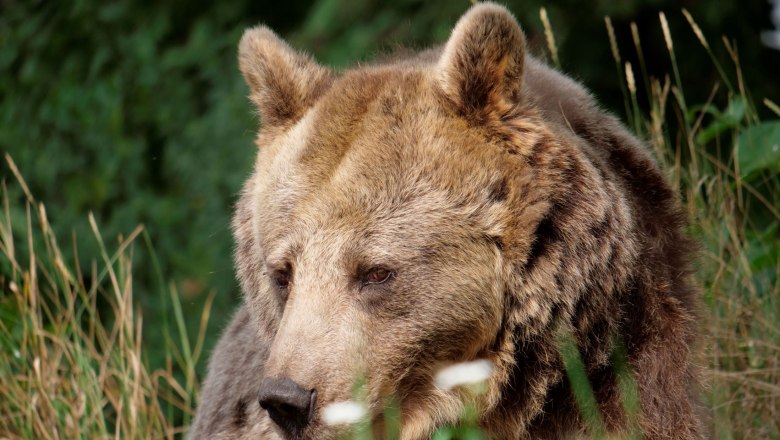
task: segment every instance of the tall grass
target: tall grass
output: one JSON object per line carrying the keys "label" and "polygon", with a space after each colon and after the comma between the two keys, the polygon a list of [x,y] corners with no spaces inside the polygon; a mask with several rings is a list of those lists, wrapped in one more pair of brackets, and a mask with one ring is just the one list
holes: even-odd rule
{"label": "tall grass", "polygon": [[[610,19],[606,18],[607,32],[624,96],[628,125],[647,141],[681,193],[692,224],[692,233],[703,245],[696,272],[705,298],[701,325],[708,400],[713,431],[721,439],[780,438],[780,175],[780,155],[775,163],[770,148],[780,142],[780,121],[762,121],[741,74],[736,44],[726,39],[716,47],[707,40],[691,15],[683,11],[692,33],[681,38],[697,38],[714,62],[712,66],[722,78],[707,102],[692,106],[687,102],[677,63],[684,54],[676,53],[664,13],[658,17],[668,50],[672,73],[662,78],[648,77],[638,30],[632,25],[633,48],[619,47]],[[80,240],[97,239],[100,251],[89,268],[66,267],[42,204],[36,201],[10,158],[6,161],[18,180],[9,183],[22,189],[24,200],[11,199],[3,182],[0,221],[0,247],[2,271],[0,309],[0,438],[173,438],[185,431],[198,395],[196,369],[203,347],[203,331],[193,345],[188,339],[176,291],[160,277],[159,294],[168,297],[175,331],[163,341],[170,353],[166,368],[151,371],[146,364],[141,340],[143,321],[133,298],[133,258],[141,238],[147,259],[156,260],[147,236],[141,226],[112,246],[105,245],[93,216],[89,220],[95,237],[72,237],[76,249]],[[480,438],[468,422],[463,426],[441,429],[436,438]],[[554,61],[559,64],[551,22],[542,10],[546,36]],[[637,53],[638,70],[621,54],[627,50]],[[772,100],[762,100],[769,112],[780,116],[780,109]],[[723,66],[715,52],[725,50],[731,62]],[[577,401],[588,402],[586,385]],[[199,319],[204,330],[209,307]],[[575,369],[568,376],[575,381]]]}
{"label": "tall grass", "polygon": [[[194,370],[202,345],[202,336],[193,352],[172,350],[166,369],[149,370],[142,348],[142,317],[133,301],[132,260],[138,238],[146,235],[140,225],[110,251],[103,241],[94,218],[90,216],[89,221],[101,252],[89,268],[67,267],[49,223],[44,206],[33,198],[11,158],[6,156],[7,164],[17,178],[27,200],[11,200],[4,182],[2,189],[3,212],[0,218],[0,251],[10,270],[0,279],[3,291],[0,301],[0,427],[0,438],[50,439],[67,438],[172,438],[186,428],[198,390]],[[176,340],[168,339],[167,344],[189,348],[186,332],[181,330]],[[171,290],[171,303],[176,311],[180,311],[176,292]],[[174,422],[173,413],[185,414],[179,424]],[[181,329],[184,323],[180,312],[174,316]],[[185,370],[183,383],[175,373],[179,368]],[[75,250],[79,241],[90,237],[73,237]],[[14,218],[14,212],[23,212],[23,218]],[[208,306],[204,311],[203,320],[208,318]]]}
{"label": "tall grass", "polygon": [[[698,283],[703,287],[705,305],[701,330],[705,354],[707,394],[713,432],[721,439],[780,438],[780,239],[778,225],[780,221],[780,155],[772,157],[772,151],[780,142],[780,124],[777,120],[761,121],[744,82],[735,44],[723,37],[723,50],[729,55],[730,65],[722,65],[704,34],[688,11],[682,10],[692,32],[710,56],[721,80],[721,84],[715,84],[708,102],[700,105],[689,105],[684,94],[672,37],[664,13],[659,16],[673,72],[672,78],[649,78],[642,68],[650,110],[645,112],[638,106],[637,87],[632,66],[625,62],[624,92],[629,119],[638,133],[646,138],[674,184],[680,189],[692,226],[692,233],[703,246],[697,262]],[[620,66],[621,60],[611,23],[606,21],[616,63]],[[633,49],[642,61],[640,40],[636,35]],[[780,116],[773,102],[766,100],[767,108]]]}

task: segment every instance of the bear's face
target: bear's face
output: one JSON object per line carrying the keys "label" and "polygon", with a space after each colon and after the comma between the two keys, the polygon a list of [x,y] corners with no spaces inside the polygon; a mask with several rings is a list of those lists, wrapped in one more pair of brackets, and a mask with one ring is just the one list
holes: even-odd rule
{"label": "bear's face", "polygon": [[[425,438],[437,426],[455,421],[466,405],[474,405],[481,414],[493,409],[509,379],[516,333],[532,335],[545,331],[554,314],[573,310],[578,292],[560,288],[567,278],[555,275],[563,252],[556,242],[545,248],[536,238],[540,228],[552,228],[549,212],[574,181],[570,168],[581,165],[563,140],[553,139],[522,96],[524,38],[514,19],[502,8],[485,4],[464,15],[441,54],[433,62],[423,59],[357,69],[338,76],[293,50],[264,27],[247,31],[240,45],[240,65],[264,125],[258,137],[259,152],[253,177],[247,182],[234,219],[238,273],[249,309],[262,335],[273,340],[264,373],[267,378],[291,380],[297,389],[317,392],[304,405],[306,422],[281,428],[292,438],[333,438],[337,433],[322,423],[322,410],[327,404],[356,398],[367,402],[370,418],[381,427],[383,408],[394,398],[401,406],[403,438]],[[474,397],[463,389],[441,390],[432,381],[439,367],[485,358],[496,366],[484,393]],[[609,215],[617,225],[626,214],[608,204],[603,184],[593,177],[595,184],[582,186],[590,199],[574,212],[594,223]],[[594,260],[581,264],[578,270],[604,270],[610,264]],[[594,169],[578,169],[577,179],[591,179]]]}
{"label": "bear's face", "polygon": [[503,166],[497,147],[488,145],[482,133],[474,132],[434,97],[434,81],[424,72],[388,72],[379,68],[335,83],[301,119],[261,147],[256,174],[243,201],[251,211],[251,236],[239,240],[256,240],[259,253],[239,257],[256,259],[262,276],[247,292],[248,302],[261,318],[274,323],[275,335],[265,374],[271,377],[288,377],[307,389],[317,389],[319,404],[354,399],[355,384],[366,383],[362,392],[371,407],[380,411],[390,398],[402,398],[404,413],[414,418],[415,406],[426,413],[433,399],[437,406],[458,411],[461,404],[449,394],[435,389],[432,378],[438,368],[450,363],[486,357],[501,325],[506,277],[500,242],[507,210],[503,203],[508,187],[499,169]]}

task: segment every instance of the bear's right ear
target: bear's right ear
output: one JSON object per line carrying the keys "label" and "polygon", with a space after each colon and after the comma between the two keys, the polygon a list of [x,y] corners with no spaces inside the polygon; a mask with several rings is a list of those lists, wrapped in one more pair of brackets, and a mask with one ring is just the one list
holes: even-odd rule
{"label": "bear's right ear", "polygon": [[299,120],[305,112],[330,85],[332,78],[330,71],[312,60],[309,56],[296,52],[264,25],[246,30],[239,44],[239,67],[250,90],[250,97],[259,111],[263,127],[284,128]]}
{"label": "bear's right ear", "polygon": [[437,66],[439,83],[445,95],[463,115],[472,115],[487,111],[506,102],[517,102],[520,98],[524,62],[525,40],[522,30],[510,12],[502,6],[488,2],[476,4],[458,21],[444,49]]}

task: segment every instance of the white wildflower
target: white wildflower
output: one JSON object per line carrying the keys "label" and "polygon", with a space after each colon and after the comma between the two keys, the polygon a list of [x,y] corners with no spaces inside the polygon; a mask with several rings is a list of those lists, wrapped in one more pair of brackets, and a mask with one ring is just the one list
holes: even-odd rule
{"label": "white wildflower", "polygon": [[770,0],[770,3],[773,4],[773,8],[770,14],[770,19],[774,25],[775,29],[761,32],[761,41],[769,48],[780,50],[780,0]]}
{"label": "white wildflower", "polygon": [[490,361],[483,359],[473,361],[455,364],[441,369],[436,375],[434,382],[437,387],[444,390],[449,390],[460,385],[473,384],[482,382],[488,379],[493,369],[493,365]]}
{"label": "white wildflower", "polygon": [[367,411],[364,405],[360,403],[352,401],[342,401],[338,402],[332,403],[324,407],[322,416],[323,422],[327,425],[354,424],[362,419],[365,415]]}

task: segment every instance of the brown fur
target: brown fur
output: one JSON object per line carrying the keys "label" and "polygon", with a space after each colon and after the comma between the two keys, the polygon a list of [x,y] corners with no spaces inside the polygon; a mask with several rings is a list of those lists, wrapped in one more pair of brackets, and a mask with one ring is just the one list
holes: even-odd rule
{"label": "brown fur", "polygon": [[[636,424],[646,438],[703,438],[696,397],[697,367],[692,363],[696,296],[689,281],[691,244],[683,232],[685,222],[676,195],[645,148],[612,117],[600,111],[583,87],[524,53],[524,36],[509,11],[485,2],[473,7],[459,22],[441,53],[355,69],[338,76],[291,49],[264,27],[248,30],[240,45],[239,62],[263,121],[255,170],[245,186],[234,220],[237,270],[246,302],[214,352],[191,438],[277,438],[278,432],[255,399],[262,377],[287,377],[318,393],[316,417],[303,434],[304,439],[333,439],[341,432],[323,425],[318,416],[325,404],[352,398],[353,384],[360,377],[373,422],[382,426],[382,409],[392,397],[400,401],[403,439],[427,438],[437,426],[455,422],[466,404],[477,407],[481,426],[491,439],[564,438],[589,435],[572,396],[559,351],[560,338],[568,334],[578,346],[607,430],[618,437]],[[431,380],[441,365],[486,358],[495,366],[484,393],[475,397],[459,387],[450,392],[436,388]],[[615,348],[622,343],[641,404],[635,421],[625,414],[615,372]],[[384,284],[365,285],[362,276],[373,267],[389,268],[395,276]],[[283,269],[293,274],[290,287],[282,292],[271,278]]]}

